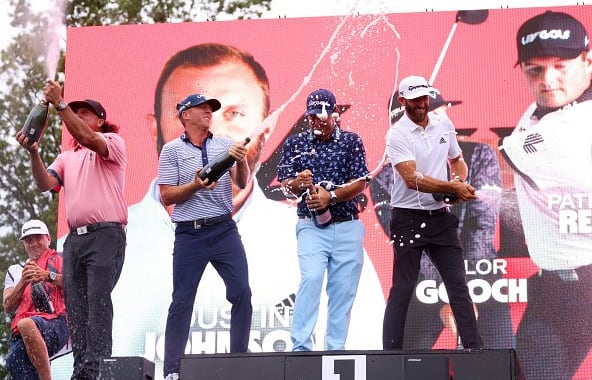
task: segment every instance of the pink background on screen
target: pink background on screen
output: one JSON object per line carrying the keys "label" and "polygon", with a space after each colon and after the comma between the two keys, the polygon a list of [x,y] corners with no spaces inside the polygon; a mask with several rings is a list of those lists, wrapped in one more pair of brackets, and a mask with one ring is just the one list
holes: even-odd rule
{"label": "pink background on screen", "polygon": [[[365,144],[369,169],[373,171],[382,157],[385,146],[384,136],[389,125],[387,105],[396,82],[408,75],[415,74],[429,78],[455,20],[456,12],[425,13],[353,16],[347,19],[338,33],[332,35],[345,18],[337,17],[146,25],[76,28],[68,29],[65,94],[66,101],[88,98],[97,99],[106,107],[109,121],[119,125],[127,145],[128,163],[126,193],[128,205],[138,202],[144,195],[157,170],[156,146],[150,135],[146,115],[153,111],[154,89],[162,66],[175,52],[198,43],[215,42],[234,45],[252,53],[266,70],[270,80],[271,113],[294,96],[294,100],[287,104],[263,153],[263,161],[272,153],[304,110],[306,96],[314,89],[324,87],[333,90],[340,104],[352,104],[342,118],[342,127],[358,132]],[[434,84],[448,100],[462,100],[462,104],[451,108],[448,113],[458,129],[477,128],[471,139],[496,145],[497,137],[490,128],[512,128],[532,99],[519,68],[513,67],[516,61],[515,32],[523,21],[547,9],[490,9],[488,19],[481,25],[459,24]],[[366,225],[366,247],[387,293],[390,282],[392,263],[392,251],[369,203],[368,208],[361,216]],[[526,278],[536,270],[528,258],[513,260],[511,277]],[[572,14],[586,25],[592,25],[592,13],[589,7],[552,8]],[[524,304],[514,304],[512,310],[515,329],[524,309]],[[512,188],[510,172],[502,160],[504,188]],[[333,36],[331,48],[312,73],[310,72]],[[66,233],[63,210],[60,206],[59,237]],[[591,372],[580,371],[582,378],[590,378]],[[310,81],[298,91],[310,73]],[[65,132],[64,141],[70,141]]]}

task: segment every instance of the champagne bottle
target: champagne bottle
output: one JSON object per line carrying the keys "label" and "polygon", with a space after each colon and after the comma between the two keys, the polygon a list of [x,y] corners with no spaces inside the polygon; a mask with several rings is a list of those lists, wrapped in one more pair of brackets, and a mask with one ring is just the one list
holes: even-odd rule
{"label": "champagne bottle", "polygon": [[41,282],[34,282],[31,287],[31,294],[33,302],[37,311],[52,314],[54,313],[54,308],[52,303],[48,296],[44,286]]}
{"label": "champagne bottle", "polygon": [[459,200],[459,196],[453,193],[433,193],[433,198],[437,201],[442,201],[448,204],[452,204]]}
{"label": "champagne bottle", "polygon": [[[442,201],[448,204],[452,204],[458,201],[459,200],[459,196],[457,194],[453,193],[433,193],[433,198],[437,201]],[[463,182],[460,178],[460,177],[455,175],[454,180],[459,182]]]}
{"label": "champagne bottle", "polygon": [[[317,228],[325,228],[332,223],[332,216],[328,206],[326,208],[319,210],[315,210],[309,209],[311,213],[313,220]],[[312,185],[309,192],[309,198],[317,194],[316,188]]]}
{"label": "champagne bottle", "polygon": [[[227,152],[223,152],[218,155],[205,166],[202,169],[199,173],[199,176],[201,180],[209,179],[209,183],[215,182],[233,165],[236,160]],[[248,136],[244,141],[243,146],[249,143],[250,139]]]}
{"label": "champagne bottle", "polygon": [[32,108],[24,124],[22,129],[22,133],[28,138],[28,145],[32,145],[40,139],[47,125],[49,110],[49,106],[48,102],[44,99],[43,99]]}

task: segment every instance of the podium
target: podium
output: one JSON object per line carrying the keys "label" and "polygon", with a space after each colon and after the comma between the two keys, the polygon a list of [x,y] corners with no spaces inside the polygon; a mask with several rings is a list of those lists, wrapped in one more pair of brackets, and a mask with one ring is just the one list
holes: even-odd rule
{"label": "podium", "polygon": [[195,354],[182,356],[180,374],[183,380],[367,380],[524,380],[518,364],[515,351],[509,350],[481,350],[472,352],[441,350],[419,351],[324,351],[277,353],[217,354]]}
{"label": "podium", "polygon": [[155,372],[155,365],[153,362],[141,357],[111,357],[109,358],[103,358],[100,363],[99,370],[99,380],[111,380],[115,379],[136,380],[153,380]]}

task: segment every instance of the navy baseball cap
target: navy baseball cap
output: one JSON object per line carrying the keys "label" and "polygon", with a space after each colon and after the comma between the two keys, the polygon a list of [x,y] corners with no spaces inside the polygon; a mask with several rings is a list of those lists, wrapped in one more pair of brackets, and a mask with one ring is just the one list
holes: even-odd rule
{"label": "navy baseball cap", "polygon": [[536,16],[526,21],[519,29],[516,37],[518,54],[517,65],[531,58],[536,57],[552,56],[567,59],[572,59],[578,56],[581,52],[589,50],[589,37],[584,27],[579,21],[569,14],[558,12],[547,11],[544,13]]}
{"label": "navy baseball cap", "polygon": [[336,100],[334,95],[331,91],[324,89],[318,89],[309,94],[307,98],[307,108],[306,115],[313,115],[322,114],[331,115],[336,107]]}
{"label": "navy baseball cap", "polygon": [[70,108],[75,112],[81,108],[87,108],[93,111],[99,118],[99,119],[106,120],[106,109],[102,106],[100,102],[90,99],[86,99],[82,101],[73,101],[69,103]]}
{"label": "navy baseball cap", "polygon": [[431,94],[430,95],[430,102],[429,111],[432,111],[440,107],[445,105],[449,107],[460,104],[463,102],[459,100],[446,100],[441,96],[440,92],[436,90]]}
{"label": "navy baseball cap", "polygon": [[179,118],[182,113],[190,108],[200,105],[204,103],[208,103],[211,107],[213,113],[221,108],[221,104],[218,100],[213,98],[209,99],[201,94],[192,94],[187,97],[177,104],[176,108],[178,111]]}

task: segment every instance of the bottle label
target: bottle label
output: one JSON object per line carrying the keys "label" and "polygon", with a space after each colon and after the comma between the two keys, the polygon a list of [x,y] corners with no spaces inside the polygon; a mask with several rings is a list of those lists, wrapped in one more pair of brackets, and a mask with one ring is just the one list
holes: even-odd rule
{"label": "bottle label", "polygon": [[332,218],[332,216],[329,209],[326,209],[323,213],[319,214],[316,215],[316,219],[318,223],[318,224],[323,225],[329,224],[331,222]]}

